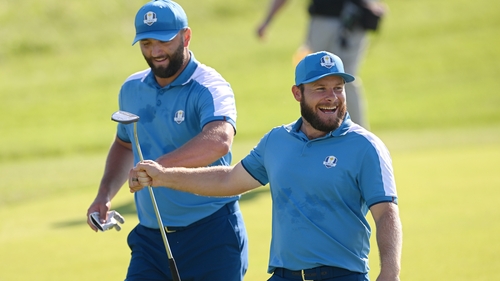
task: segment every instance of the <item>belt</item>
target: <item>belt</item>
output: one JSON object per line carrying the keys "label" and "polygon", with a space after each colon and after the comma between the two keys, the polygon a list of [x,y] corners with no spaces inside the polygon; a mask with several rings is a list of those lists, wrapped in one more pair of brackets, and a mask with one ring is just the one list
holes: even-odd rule
{"label": "belt", "polygon": [[283,268],[276,268],[273,273],[283,278],[290,279],[308,281],[319,280],[323,280],[353,274],[358,274],[357,272],[353,272],[346,269],[336,267],[327,266],[323,266],[310,269],[295,271],[290,270]]}
{"label": "belt", "polygon": [[221,216],[232,214],[240,210],[239,205],[237,201],[234,201],[226,204],[217,211],[210,215],[191,224],[187,226],[180,227],[176,226],[165,226],[165,231],[168,233],[173,233],[185,230],[185,229],[198,225],[208,222],[212,220]]}

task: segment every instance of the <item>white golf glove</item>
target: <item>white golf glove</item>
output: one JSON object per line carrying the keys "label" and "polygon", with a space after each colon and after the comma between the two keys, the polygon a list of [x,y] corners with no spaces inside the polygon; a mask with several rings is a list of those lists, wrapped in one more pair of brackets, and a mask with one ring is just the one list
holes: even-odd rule
{"label": "white golf glove", "polygon": [[120,231],[121,229],[120,225],[117,223],[119,223],[123,224],[125,221],[123,217],[116,211],[112,210],[107,213],[107,219],[104,223],[100,223],[99,214],[98,212],[90,213],[89,218],[91,222],[96,228],[102,232],[106,231],[115,227],[116,231]]}

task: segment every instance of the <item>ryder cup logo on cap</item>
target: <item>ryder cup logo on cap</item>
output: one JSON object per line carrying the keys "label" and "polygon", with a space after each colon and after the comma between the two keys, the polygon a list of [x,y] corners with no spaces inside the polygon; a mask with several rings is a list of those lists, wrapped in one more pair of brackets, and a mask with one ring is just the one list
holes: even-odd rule
{"label": "ryder cup logo on cap", "polygon": [[154,23],[157,22],[157,18],[155,13],[153,12],[147,12],[144,16],[144,20],[143,22],[149,26],[150,26]]}
{"label": "ryder cup logo on cap", "polygon": [[183,29],[188,27],[188,22],[186,14],[180,5],[173,1],[161,0],[157,0],[153,1],[150,1],[140,8],[136,15],[135,20],[136,35],[132,45],[133,45],[138,41],[145,39],[152,39],[167,42],[172,40]]}
{"label": "ryder cup logo on cap", "polygon": [[295,74],[295,85],[307,84],[318,80],[324,77],[333,75],[342,77],[346,83],[354,81],[356,79],[352,75],[344,72],[344,68],[341,59],[337,56],[331,53],[324,51],[313,53],[303,58],[296,67]]}
{"label": "ryder cup logo on cap", "polygon": [[329,69],[330,68],[334,66],[335,66],[335,62],[334,62],[332,57],[330,55],[326,55],[321,58],[321,66],[323,66]]}

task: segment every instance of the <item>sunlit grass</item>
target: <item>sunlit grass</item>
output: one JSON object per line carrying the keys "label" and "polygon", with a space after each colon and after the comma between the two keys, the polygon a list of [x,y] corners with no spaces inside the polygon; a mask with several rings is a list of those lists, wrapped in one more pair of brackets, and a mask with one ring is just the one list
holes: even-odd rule
{"label": "sunlit grass", "polygon": [[[137,46],[131,46],[133,35],[133,18],[140,3],[128,1],[7,1],[0,2],[0,37],[4,39],[0,51],[0,111],[3,117],[0,123],[0,280],[59,280],[124,279],[129,257],[126,236],[137,221],[131,196],[125,188],[113,202],[113,206],[125,214],[127,221],[122,232],[93,233],[85,224],[86,210],[94,198],[103,169],[107,150],[114,136],[116,124],[109,117],[117,108],[117,96],[120,85],[129,74],[147,67]],[[399,1],[387,0],[391,13],[383,20],[381,33],[372,35],[371,46],[361,73],[365,87],[371,128],[387,145],[393,158],[404,230],[404,240],[402,280],[496,280],[497,274],[493,265],[500,249],[494,242],[500,226],[495,217],[500,177],[497,171],[500,164],[500,97],[497,93],[500,53],[496,39],[500,30],[500,16],[496,1]],[[290,88],[293,82],[292,55],[304,38],[306,27],[306,1],[290,1],[273,23],[266,41],[257,41],[254,32],[268,5],[268,0],[224,2],[220,0],[192,1],[178,1],[185,7],[193,33],[191,48],[198,60],[217,69],[231,84],[236,95],[238,111],[238,131],[233,148],[235,162],[241,160],[269,128],[298,119],[298,104],[292,99]],[[250,237],[250,267],[247,277],[249,281],[265,280],[270,236],[270,204],[267,187],[262,187],[244,196],[241,204]],[[371,254],[372,280],[378,271],[377,250],[375,246]]]}

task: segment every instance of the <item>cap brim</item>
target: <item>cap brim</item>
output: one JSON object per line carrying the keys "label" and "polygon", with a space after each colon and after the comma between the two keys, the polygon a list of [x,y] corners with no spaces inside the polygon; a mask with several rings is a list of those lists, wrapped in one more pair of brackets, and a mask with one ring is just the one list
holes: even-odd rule
{"label": "cap brim", "polygon": [[347,83],[351,82],[355,80],[355,77],[349,74],[345,73],[327,73],[322,75],[314,77],[310,79],[304,81],[300,84],[305,84],[313,82],[318,80],[327,76],[339,76],[343,78],[346,83]]}
{"label": "cap brim", "polygon": [[141,33],[136,35],[132,44],[133,45],[137,42],[144,39],[153,39],[161,41],[166,42],[173,40],[179,32],[181,30],[174,30],[172,31],[164,31],[158,32],[160,31],[154,31]]}

